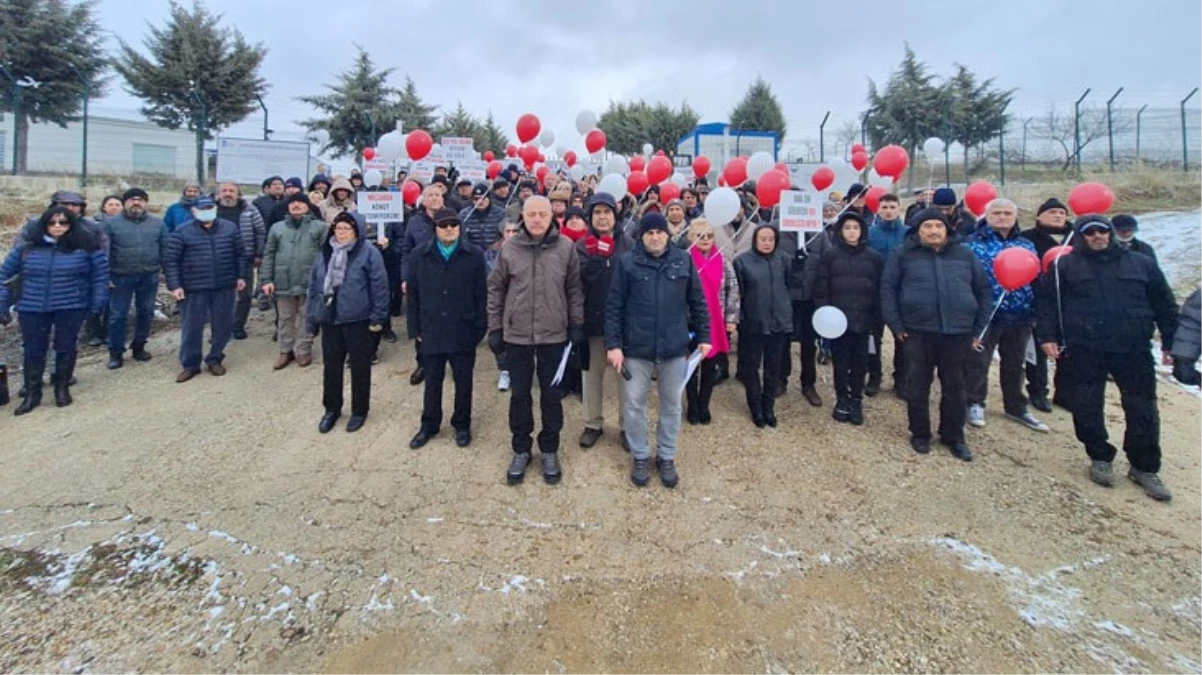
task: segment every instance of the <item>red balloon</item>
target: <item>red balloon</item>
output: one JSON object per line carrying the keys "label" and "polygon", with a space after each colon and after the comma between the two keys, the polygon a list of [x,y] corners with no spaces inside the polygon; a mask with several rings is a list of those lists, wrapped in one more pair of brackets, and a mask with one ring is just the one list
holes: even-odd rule
{"label": "red balloon", "polygon": [[673,168],[672,161],[665,156],[661,155],[655,155],[648,163],[646,170],[647,176],[650,182],[654,184],[660,183],[668,179],[672,174]]}
{"label": "red balloon", "polygon": [[1068,203],[1074,214],[1080,216],[1087,214],[1102,214],[1108,211],[1115,201],[1115,196],[1108,186],[1098,182],[1087,182],[1075,186],[1069,195]]}
{"label": "red balloon", "polygon": [[506,148],[506,157],[518,157],[518,147],[513,144],[508,144]]}
{"label": "red balloon", "polygon": [[851,148],[851,152],[853,155],[859,153],[867,154],[867,149],[863,144],[859,143],[854,143]]}
{"label": "red balloon", "polygon": [[661,156],[659,157],[665,156],[665,151],[663,150],[658,150],[655,152],[655,156]]}
{"label": "red balloon", "polygon": [[1072,253],[1072,246],[1056,246],[1047,250],[1043,257],[1043,270],[1046,274],[1053,264],[1061,257]]}
{"label": "red balloon", "polygon": [[414,161],[419,161],[425,158],[431,152],[433,145],[433,140],[428,132],[419,129],[408,133],[406,140],[406,148],[409,158]]}
{"label": "red balloon", "polygon": [[660,194],[660,202],[665,204],[671,200],[679,198],[682,189],[674,183],[666,181],[659,184]]}
{"label": "red balloon", "polygon": [[874,168],[879,175],[894,178],[895,183],[908,166],[910,159],[906,150],[899,145],[887,145],[877,151],[874,160]]}
{"label": "red balloon", "polygon": [[523,145],[519,151],[519,155],[528,168],[533,166],[533,165],[538,159],[539,153],[537,147],[530,145]]}
{"label": "red balloon", "polygon": [[1036,254],[1024,248],[1012,247],[1004,250],[994,258],[993,267],[994,274],[999,284],[1007,291],[1014,291],[1031,283],[1038,275],[1040,271],[1040,261]]}
{"label": "red balloon", "polygon": [[549,167],[544,165],[540,166],[536,173],[536,178],[540,183],[544,181],[545,177],[549,171]]}
{"label": "red balloon", "polygon": [[537,161],[540,162],[544,162],[547,160],[546,159],[543,153],[539,152],[537,155]]}
{"label": "red balloon", "polygon": [[369,161],[374,159],[376,155],[374,148],[366,147],[362,153],[363,159]]}
{"label": "red balloon", "polygon": [[774,169],[782,172],[786,174],[790,174],[788,166],[785,162],[779,162],[775,164]]}
{"label": "red balloon", "polygon": [[487,162],[492,162],[495,158],[495,154],[490,150],[483,152],[482,159]]}
{"label": "red balloon", "polygon": [[577,155],[574,151],[568,150],[564,155],[564,160],[567,166],[571,167],[575,165],[578,159]]}
{"label": "red balloon", "polygon": [[833,170],[826,166],[822,166],[815,171],[811,178],[811,182],[815,189],[819,191],[823,191],[830,187],[835,182],[835,174]]}
{"label": "red balloon", "polygon": [[629,167],[631,171],[642,171],[646,169],[646,160],[640,155],[634,155],[629,162]]}
{"label": "red balloon", "polygon": [[727,182],[724,176],[719,176],[719,180],[718,181],[719,187],[727,187]]}
{"label": "red balloon", "polygon": [[490,161],[486,169],[486,174],[489,179],[494,179],[499,175],[503,168],[501,162],[493,160],[495,161]]}
{"label": "red balloon", "polygon": [[418,183],[412,180],[406,180],[402,186],[402,193],[405,204],[410,205],[415,205],[421,194],[422,190]]}
{"label": "red balloon", "polygon": [[976,181],[968,186],[964,194],[964,200],[965,204],[974,215],[979,215],[983,214],[989,202],[997,198],[998,193],[995,187],[987,181]]}
{"label": "red balloon", "polygon": [[695,176],[699,178],[704,177],[708,174],[711,168],[711,162],[708,157],[702,155],[695,158],[693,162],[693,168]]}
{"label": "red balloon", "polygon": [[644,171],[632,171],[627,179],[627,187],[629,192],[637,197],[641,195],[649,187],[650,183],[646,174]]}
{"label": "red balloon", "polygon": [[781,192],[789,189],[791,181],[788,173],[773,169],[762,174],[756,183],[756,195],[762,208],[770,208],[779,204]]}
{"label": "red balloon", "polygon": [[738,186],[747,180],[747,158],[739,156],[732,159],[726,164],[723,170],[723,176],[726,180],[727,184],[731,186]]}
{"label": "red balloon", "polygon": [[880,200],[884,195],[888,194],[888,190],[880,186],[871,186],[865,194],[865,204],[870,211],[875,214],[879,208]]}
{"label": "red balloon", "polygon": [[606,145],[606,137],[603,131],[599,129],[592,129],[585,137],[585,145],[587,150],[590,154],[600,152]]}
{"label": "red balloon", "polygon": [[541,129],[541,124],[537,116],[529,113],[520,116],[516,125],[516,131],[519,142],[526,143],[532,140],[538,136]]}
{"label": "red balloon", "polygon": [[851,159],[851,164],[856,171],[862,171],[867,165],[869,161],[869,157],[867,153],[863,151],[853,152]]}

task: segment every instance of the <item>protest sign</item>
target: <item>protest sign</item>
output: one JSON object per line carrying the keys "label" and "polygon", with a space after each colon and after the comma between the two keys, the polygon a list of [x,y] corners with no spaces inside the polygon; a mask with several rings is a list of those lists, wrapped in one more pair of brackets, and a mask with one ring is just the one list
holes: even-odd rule
{"label": "protest sign", "polygon": [[824,226],[822,219],[822,199],[811,190],[802,189],[781,192],[779,210],[781,231],[806,232],[821,232]]}

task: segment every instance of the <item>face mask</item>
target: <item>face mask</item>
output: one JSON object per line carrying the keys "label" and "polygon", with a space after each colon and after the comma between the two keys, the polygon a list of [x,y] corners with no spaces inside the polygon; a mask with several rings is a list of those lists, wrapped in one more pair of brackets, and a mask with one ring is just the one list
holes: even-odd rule
{"label": "face mask", "polygon": [[1135,236],[1135,232],[1131,232],[1127,234],[1116,233],[1116,237],[1120,242],[1125,243],[1129,243],[1134,240]]}
{"label": "face mask", "polygon": [[217,217],[216,209],[206,209],[197,211],[196,216],[197,220],[204,222],[213,222]]}

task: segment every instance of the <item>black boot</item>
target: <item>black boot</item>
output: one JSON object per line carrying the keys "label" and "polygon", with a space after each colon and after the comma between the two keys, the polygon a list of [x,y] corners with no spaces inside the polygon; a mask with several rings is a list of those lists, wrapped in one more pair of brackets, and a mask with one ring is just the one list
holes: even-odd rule
{"label": "black boot", "polygon": [[73,401],[69,389],[71,380],[75,366],[76,353],[69,354],[56,354],[56,366],[57,378],[54,384],[55,403],[57,407],[65,407],[71,405]]}
{"label": "black boot", "polygon": [[848,422],[851,414],[850,403],[845,397],[838,397],[834,408],[832,412],[832,418],[838,422]]}
{"label": "black boot", "polygon": [[768,426],[775,428],[778,423],[775,413],[775,403],[776,397],[766,391],[763,396],[761,405],[763,413],[763,419]]}
{"label": "black boot", "polygon": [[849,413],[847,421],[854,425],[858,426],[864,424],[863,409],[862,405],[863,403],[862,398],[853,397],[849,402]]}
{"label": "black boot", "polygon": [[42,379],[46,364],[45,359],[34,361],[26,359],[24,365],[24,373],[25,387],[22,402],[14,411],[14,415],[18,416],[23,415],[31,411],[41,404],[43,383]]}
{"label": "black boot", "polygon": [[766,426],[766,422],[763,413],[761,397],[752,391],[751,387],[745,387],[746,399],[753,424],[758,428],[762,428]]}
{"label": "black boot", "polygon": [[697,425],[700,421],[700,408],[697,395],[691,385],[686,385],[686,419],[689,425]]}

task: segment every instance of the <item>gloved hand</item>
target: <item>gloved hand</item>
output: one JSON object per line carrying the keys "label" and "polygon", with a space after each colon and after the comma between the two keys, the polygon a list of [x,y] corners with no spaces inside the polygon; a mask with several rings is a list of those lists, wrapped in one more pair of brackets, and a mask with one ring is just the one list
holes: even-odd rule
{"label": "gloved hand", "polygon": [[1174,358],[1173,376],[1181,383],[1190,386],[1199,386],[1202,382],[1202,375],[1195,369],[1196,360],[1188,360],[1181,358]]}
{"label": "gloved hand", "polygon": [[587,255],[592,256],[598,255],[598,239],[592,235],[588,235],[585,240],[585,246]]}
{"label": "gloved hand", "polygon": [[598,254],[604,257],[608,257],[612,255],[616,247],[613,237],[609,235],[605,235],[598,239],[597,250],[598,248]]}
{"label": "gloved hand", "polygon": [[494,354],[499,355],[504,352],[505,348],[502,330],[498,329],[488,333],[488,344],[489,348]]}
{"label": "gloved hand", "polygon": [[583,325],[578,325],[576,326],[570,326],[568,330],[568,337],[574,348],[580,348],[580,345],[587,342]]}
{"label": "gloved hand", "polygon": [[0,326],[8,326],[13,321],[13,317],[11,313],[7,311],[0,313]]}

